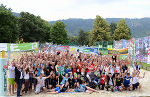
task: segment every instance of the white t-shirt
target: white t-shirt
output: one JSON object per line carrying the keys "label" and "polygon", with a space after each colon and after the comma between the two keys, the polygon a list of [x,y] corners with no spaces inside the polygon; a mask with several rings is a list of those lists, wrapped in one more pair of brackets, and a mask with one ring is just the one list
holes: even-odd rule
{"label": "white t-shirt", "polygon": [[112,67],[110,67],[110,73],[113,74],[114,74],[114,68]]}
{"label": "white t-shirt", "polygon": [[46,77],[42,77],[41,80],[38,76],[37,78],[38,84],[42,86],[44,86],[45,81]]}
{"label": "white t-shirt", "polygon": [[21,74],[20,77],[20,79],[23,79],[23,74],[22,70],[19,70]]}
{"label": "white t-shirt", "polygon": [[135,76],[134,78],[133,76],[132,84],[135,84],[139,82],[139,77]]}
{"label": "white t-shirt", "polygon": [[9,74],[8,78],[15,78],[15,67],[9,66],[8,65]]}
{"label": "white t-shirt", "polygon": [[120,66],[116,66],[116,69],[119,74],[120,72]]}
{"label": "white t-shirt", "polygon": [[112,78],[110,78],[109,83],[109,85],[113,85],[112,80]]}
{"label": "white t-shirt", "polygon": [[24,72],[24,79],[29,79],[29,73],[26,74],[26,72]]}

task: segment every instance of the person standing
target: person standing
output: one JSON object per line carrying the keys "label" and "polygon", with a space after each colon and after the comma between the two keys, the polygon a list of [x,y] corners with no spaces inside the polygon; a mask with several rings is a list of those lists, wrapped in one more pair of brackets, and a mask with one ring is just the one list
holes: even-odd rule
{"label": "person standing", "polygon": [[15,80],[15,69],[14,62],[11,62],[11,63],[10,67],[9,65],[7,69],[9,70],[8,83],[9,81],[9,92],[10,96],[12,94],[14,94],[14,90]]}
{"label": "person standing", "polygon": [[20,64],[16,67],[15,68],[15,80],[17,84],[17,97],[23,96],[21,94],[20,96],[21,87],[22,89],[23,76],[23,70],[20,65]]}

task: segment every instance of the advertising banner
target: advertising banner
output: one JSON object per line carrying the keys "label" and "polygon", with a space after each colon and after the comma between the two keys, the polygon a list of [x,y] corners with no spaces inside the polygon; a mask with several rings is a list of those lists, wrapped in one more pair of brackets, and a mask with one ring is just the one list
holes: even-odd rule
{"label": "advertising banner", "polygon": [[7,50],[12,51],[25,51],[34,50],[38,51],[39,47],[39,46],[38,42],[33,42],[35,43],[28,43],[14,44],[9,44],[9,47],[8,45],[9,49]]}
{"label": "advertising banner", "polygon": [[0,58],[0,84],[1,82],[0,89],[0,96],[2,96],[6,97],[7,91],[7,70],[3,67],[7,65],[7,59],[5,58]]}
{"label": "advertising banner", "polygon": [[128,55],[128,48],[122,49],[110,49],[109,47],[108,52],[108,54],[111,55],[115,53],[115,54],[122,55]]}
{"label": "advertising banner", "polygon": [[7,51],[7,43],[0,43],[0,51],[5,50],[3,51]]}
{"label": "advertising banner", "polygon": [[69,50],[69,46],[57,46],[56,50],[63,51],[68,51]]}
{"label": "advertising banner", "polygon": [[98,54],[99,52],[98,48],[92,48],[88,47],[90,48],[84,48],[83,51],[85,53],[89,53]]}
{"label": "advertising banner", "polygon": [[148,54],[148,58],[147,63],[150,64],[150,40],[149,43],[149,47]]}
{"label": "advertising banner", "polygon": [[69,46],[69,51],[72,52],[82,52],[84,48],[84,47],[73,46]]}

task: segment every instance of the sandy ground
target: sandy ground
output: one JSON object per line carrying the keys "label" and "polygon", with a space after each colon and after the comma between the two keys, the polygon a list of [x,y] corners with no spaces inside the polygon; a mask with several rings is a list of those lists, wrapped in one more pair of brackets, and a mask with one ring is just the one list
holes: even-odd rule
{"label": "sandy ground", "polygon": [[[94,93],[90,94],[84,93],[65,93],[55,94],[41,93],[37,95],[33,92],[29,94],[24,94],[23,97],[31,96],[34,97],[32,96],[37,97],[101,97],[99,96],[104,97],[113,97],[117,96],[118,97],[122,96],[126,97],[137,96],[150,96],[150,71],[142,70],[141,68],[141,75],[142,77],[144,72],[146,73],[145,78],[141,79],[140,80],[140,84],[142,85],[141,92],[135,91],[128,91],[118,92],[114,92],[103,90],[104,91],[100,90],[99,89],[99,93]],[[20,55],[20,53],[11,53],[11,59],[10,57],[11,61],[13,57],[14,58],[18,59]]]}
{"label": "sandy ground", "polygon": [[24,97],[27,96],[42,97],[101,97],[99,96],[104,97],[117,97],[115,96],[119,97],[122,96],[127,97],[131,96],[129,97],[134,96],[150,96],[150,77],[149,79],[150,75],[150,71],[142,70],[141,69],[141,74],[142,76],[144,71],[146,73],[145,77],[146,78],[140,79],[140,84],[142,85],[141,92],[136,91],[138,90],[134,91],[128,91],[118,92],[114,92],[103,90],[104,91],[100,90],[99,89],[99,93],[94,93],[90,94],[84,93],[66,93],[54,94],[42,93],[35,95],[33,92],[29,94],[24,94]]}

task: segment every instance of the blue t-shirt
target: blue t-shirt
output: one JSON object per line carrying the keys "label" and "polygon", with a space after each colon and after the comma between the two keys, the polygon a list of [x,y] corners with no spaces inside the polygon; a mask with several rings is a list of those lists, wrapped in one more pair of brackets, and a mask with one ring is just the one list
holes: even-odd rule
{"label": "blue t-shirt", "polygon": [[60,82],[61,85],[65,84],[66,81],[67,83],[68,79],[68,78],[63,77],[63,79],[61,83]]}
{"label": "blue t-shirt", "polygon": [[71,71],[71,69],[67,68],[66,70],[66,74],[67,72],[69,77],[70,75],[69,71],[70,73]]}
{"label": "blue t-shirt", "polygon": [[125,76],[124,79],[124,85],[126,85],[130,84],[130,80],[132,77],[131,76],[129,77]]}

